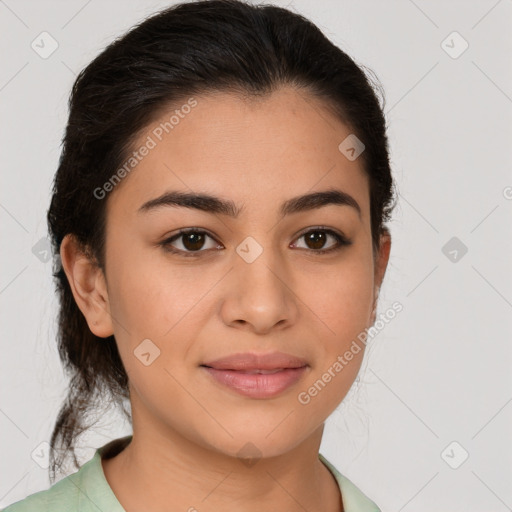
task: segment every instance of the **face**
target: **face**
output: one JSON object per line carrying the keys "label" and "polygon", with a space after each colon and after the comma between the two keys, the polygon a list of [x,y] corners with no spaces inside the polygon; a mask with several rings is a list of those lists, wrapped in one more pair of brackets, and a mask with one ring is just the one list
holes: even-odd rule
{"label": "face", "polygon": [[[195,97],[195,107],[183,109],[178,121],[167,134],[160,123],[168,122],[176,107],[165,113],[144,132],[134,147],[153,146],[107,197],[105,296],[110,328],[105,318],[87,313],[90,329],[107,336],[112,328],[130,383],[135,432],[173,432],[201,446],[234,456],[249,441],[266,457],[289,451],[319,429],[347,393],[359,370],[365,345],[349,359],[344,356],[362,331],[371,325],[376,296],[387,262],[390,241],[384,238],[377,259],[373,258],[370,224],[369,185],[360,158],[350,161],[337,147],[352,132],[310,96],[285,87],[264,99],[248,100],[224,92]],[[235,354],[267,355],[278,351],[300,359],[302,368],[277,371],[272,375],[252,375],[239,371],[209,370],[202,365]],[[174,198],[162,199],[163,194],[176,192],[214,196],[232,207],[212,209],[213,201],[189,202],[188,208]],[[293,198],[327,191],[335,193],[297,202]],[[194,229],[195,235],[179,232]]]}

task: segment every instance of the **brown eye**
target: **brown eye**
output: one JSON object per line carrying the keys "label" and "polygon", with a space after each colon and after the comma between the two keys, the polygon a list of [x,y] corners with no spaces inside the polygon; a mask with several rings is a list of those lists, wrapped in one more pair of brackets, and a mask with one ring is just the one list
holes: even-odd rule
{"label": "brown eye", "polygon": [[[197,256],[202,252],[206,252],[206,249],[217,248],[220,246],[214,242],[209,245],[211,246],[204,249],[205,243],[208,239],[215,240],[207,232],[195,229],[183,230],[177,234],[163,241],[160,245],[164,247],[165,250],[169,252],[182,254],[184,256]],[[177,241],[181,243],[181,247],[177,247],[174,245]]]}
{"label": "brown eye", "polygon": [[[353,243],[333,230],[316,228],[317,229],[310,230],[302,234],[298,239],[304,238],[306,246],[305,249],[314,252],[322,254],[340,249],[344,246],[352,244]],[[329,238],[329,237],[334,239],[335,243],[326,249],[324,248]]]}
{"label": "brown eye", "polygon": [[[210,252],[206,249],[221,249],[222,245],[217,243],[213,237],[203,230],[195,229],[183,230],[160,243],[165,251],[188,257],[196,257],[201,256],[201,253]],[[330,229],[316,228],[303,233],[298,239],[304,238],[306,246],[303,249],[316,254],[322,254],[341,249],[344,246],[351,245],[352,242],[340,234]],[[330,239],[335,240],[328,248],[324,248]],[[208,239],[212,240],[210,247],[204,247]],[[181,247],[176,247],[177,242],[181,243]]]}
{"label": "brown eye", "polygon": [[186,233],[181,235],[183,244],[186,249],[191,251],[200,250],[204,244],[205,238],[204,233],[193,232],[191,233]]}
{"label": "brown eye", "polygon": [[304,235],[306,243],[310,249],[322,249],[326,243],[328,237],[325,232],[317,231],[312,232],[307,233],[309,234]]}

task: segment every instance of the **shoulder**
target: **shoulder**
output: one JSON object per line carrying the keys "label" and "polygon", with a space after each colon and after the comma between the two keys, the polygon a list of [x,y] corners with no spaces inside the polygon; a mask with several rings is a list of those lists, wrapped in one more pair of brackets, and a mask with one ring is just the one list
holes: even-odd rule
{"label": "shoulder", "polygon": [[0,512],[31,512],[42,511],[63,512],[70,512],[74,510],[79,510],[78,506],[79,502],[79,488],[75,485],[73,485],[73,481],[71,477],[76,477],[83,467],[78,472],[64,478],[46,490],[44,490],[34,493],[19,501],[10,505]]}
{"label": "shoulder", "polygon": [[95,478],[95,474],[99,461],[99,455],[97,452],[93,458],[80,467],[78,471],[62,479],[49,488],[32,494],[23,499],[8,506],[0,512],[39,512],[44,511],[59,512],[86,511],[95,509],[93,502],[90,507],[85,504],[89,501],[88,490],[90,486],[90,481]]}
{"label": "shoulder", "polygon": [[332,473],[338,483],[342,498],[344,509],[347,512],[381,512],[377,505],[367,496],[351,481],[337,470],[335,466],[331,463],[321,454],[318,455],[320,459]]}
{"label": "shoulder", "polygon": [[116,439],[97,449],[94,455],[89,461],[82,465],[78,471],[62,479],[46,490],[40,491],[30,495],[24,499],[14,503],[0,511],[1,512],[97,512],[101,510],[112,512],[124,512],[105,478],[101,463],[102,456],[111,456],[128,444],[132,436],[127,436],[123,438]]}

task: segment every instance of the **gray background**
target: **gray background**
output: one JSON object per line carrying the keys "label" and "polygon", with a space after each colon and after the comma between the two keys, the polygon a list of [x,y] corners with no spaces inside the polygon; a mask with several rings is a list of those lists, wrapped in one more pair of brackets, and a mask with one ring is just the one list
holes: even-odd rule
{"label": "gray background", "polygon": [[[405,308],[372,341],[358,383],[327,422],[321,452],[386,511],[504,511],[512,508],[512,453],[510,434],[512,425],[511,340],[512,277],[510,272],[512,199],[511,121],[512,117],[512,0],[452,1],[308,1],[274,2],[306,15],[358,62],[374,70],[385,89],[393,171],[400,194],[391,227],[393,242],[390,262],[380,298],[379,313],[398,300]],[[1,155],[0,223],[2,243],[0,285],[1,344],[0,393],[0,508],[49,486],[45,461],[50,433],[65,392],[65,381],[55,346],[56,303],[47,251],[45,216],[67,114],[67,98],[76,74],[107,44],[144,17],[172,2],[75,0],[71,1],[0,0],[2,63],[0,71]],[[83,439],[82,463],[110,439],[131,432],[114,414]],[[58,49],[45,59],[30,47],[45,30],[58,42]],[[455,236],[454,247],[443,248]],[[466,40],[470,47],[459,55]]]}

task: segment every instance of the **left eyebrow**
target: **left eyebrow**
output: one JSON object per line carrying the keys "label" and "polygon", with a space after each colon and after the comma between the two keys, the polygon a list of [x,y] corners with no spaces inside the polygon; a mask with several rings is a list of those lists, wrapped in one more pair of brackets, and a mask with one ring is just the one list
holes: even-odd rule
{"label": "left eyebrow", "polygon": [[[163,207],[182,207],[200,210],[208,213],[225,215],[233,218],[237,218],[243,209],[230,200],[220,198],[209,194],[193,193],[174,191],[168,191],[160,196],[144,203],[138,210],[139,213],[146,212]],[[337,189],[331,189],[323,191],[311,193],[295,197],[285,201],[281,206],[280,213],[282,217],[292,214],[319,208],[331,205],[348,206],[356,210],[361,219],[361,208],[357,202],[352,196],[345,192]]]}

